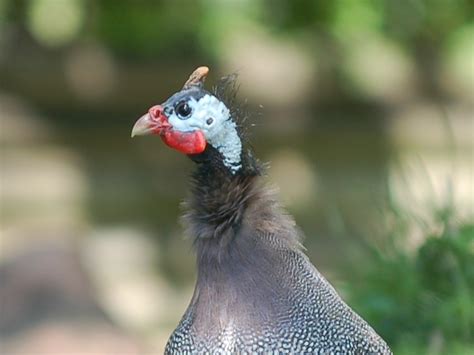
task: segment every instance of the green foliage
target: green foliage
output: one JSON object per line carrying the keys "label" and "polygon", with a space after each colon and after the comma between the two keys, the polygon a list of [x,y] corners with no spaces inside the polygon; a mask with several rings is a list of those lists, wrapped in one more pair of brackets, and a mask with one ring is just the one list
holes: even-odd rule
{"label": "green foliage", "polygon": [[[436,47],[441,47],[453,31],[465,26],[473,21],[474,2],[467,0],[412,0],[408,1],[388,0],[340,0],[336,1],[286,0],[224,1],[211,0],[179,1],[158,0],[154,1],[133,1],[123,2],[108,0],[88,1],[78,0],[76,4],[80,13],[87,13],[87,20],[83,27],[88,28],[79,34],[76,39],[98,39],[124,55],[137,56],[148,58],[156,56],[170,58],[181,55],[192,56],[214,53],[221,45],[216,40],[209,42],[209,37],[202,34],[213,30],[215,37],[219,37],[221,31],[238,30],[237,24],[241,18],[254,23],[276,33],[283,33],[287,35],[294,32],[333,37],[336,44],[360,33],[375,33],[383,37],[395,39],[412,48],[427,42]],[[34,4],[40,6],[46,13],[54,10],[55,1],[28,1],[0,0],[0,18],[10,22],[16,19],[21,23],[28,22],[28,14]],[[62,4],[67,8],[72,5]],[[49,3],[51,9],[45,7]]]}
{"label": "green foliage", "polygon": [[424,353],[414,350],[432,348],[434,343],[439,342],[446,353],[467,353],[467,348],[460,345],[474,342],[474,224],[461,224],[457,227],[452,227],[445,220],[443,230],[439,233],[427,236],[423,243],[414,251],[407,251],[392,246],[390,253],[382,253],[372,250],[374,260],[363,274],[362,280],[352,294],[352,303],[368,322],[400,353]]}
{"label": "green foliage", "polygon": [[420,278],[421,286],[428,297],[426,304],[428,309],[435,312],[429,312],[428,317],[429,323],[435,323],[443,330],[443,334],[450,338],[458,338],[464,340],[472,340],[474,335],[473,329],[474,325],[474,311],[472,297],[474,293],[474,257],[472,248],[474,244],[474,225],[463,225],[459,230],[446,232],[439,237],[431,235],[419,249],[416,259],[416,271]]}
{"label": "green foliage", "polygon": [[184,6],[178,2],[159,1],[155,2],[120,2],[104,0],[95,4],[96,8],[95,28],[96,34],[102,41],[118,52],[127,55],[141,56],[145,57],[174,58],[185,55],[190,56],[197,56],[200,52],[195,44],[195,32],[200,23],[201,11],[201,6],[199,2],[191,2]]}

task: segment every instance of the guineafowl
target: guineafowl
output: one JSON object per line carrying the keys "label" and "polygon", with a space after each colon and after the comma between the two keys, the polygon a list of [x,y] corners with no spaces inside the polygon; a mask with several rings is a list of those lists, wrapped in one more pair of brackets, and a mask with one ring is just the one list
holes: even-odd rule
{"label": "guineafowl", "polygon": [[[204,89],[203,85],[208,71],[208,67],[199,67],[190,77],[181,90],[170,97],[163,104],[154,106],[134,124],[132,136],[150,134],[159,135],[166,145],[187,155],[198,165],[192,177],[192,194],[187,204],[186,220],[189,234],[193,239],[197,258],[197,279],[193,296],[179,324],[169,339],[165,350],[165,354],[221,354],[240,353],[392,354],[382,338],[340,298],[336,291],[311,263],[302,251],[301,236],[292,219],[280,206],[273,192],[265,186],[262,175],[264,169],[245,143],[239,112],[228,99],[227,91],[218,89],[212,93]],[[224,80],[226,87],[233,80]]]}

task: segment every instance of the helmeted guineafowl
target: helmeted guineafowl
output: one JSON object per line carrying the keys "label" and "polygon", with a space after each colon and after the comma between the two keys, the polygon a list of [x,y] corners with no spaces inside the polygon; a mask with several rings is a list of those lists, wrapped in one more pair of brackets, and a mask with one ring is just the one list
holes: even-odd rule
{"label": "helmeted guineafowl", "polygon": [[241,353],[391,354],[390,350],[380,336],[340,298],[334,289],[308,260],[301,248],[300,235],[293,221],[281,208],[272,192],[262,184],[262,167],[243,142],[238,114],[219,89],[213,94],[202,88],[208,67],[200,67],[191,76],[183,88],[162,104],[154,106],[136,122],[131,135],[156,134],[169,146],[189,156],[197,165],[192,184],[192,196],[187,203],[186,219],[197,253],[197,281],[190,304],[178,326],[171,336],[165,350],[166,354]]}

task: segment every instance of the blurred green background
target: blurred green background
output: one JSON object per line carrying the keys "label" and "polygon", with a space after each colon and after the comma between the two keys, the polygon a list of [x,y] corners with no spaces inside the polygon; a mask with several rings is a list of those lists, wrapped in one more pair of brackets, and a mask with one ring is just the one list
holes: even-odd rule
{"label": "blurred green background", "polygon": [[270,163],[268,182],[279,186],[281,199],[306,235],[305,245],[311,260],[349,302],[387,340],[397,354],[471,354],[474,341],[474,161],[474,3],[470,0],[296,0],[100,1],[84,0],[0,0],[1,237],[0,274],[1,307],[0,330],[2,353],[160,353],[191,297],[195,275],[192,249],[178,221],[192,163],[152,137],[130,140],[131,126],[153,104],[160,103],[181,87],[195,66],[210,66],[209,88],[224,74],[240,73],[240,98],[253,111],[251,138],[257,156]]}

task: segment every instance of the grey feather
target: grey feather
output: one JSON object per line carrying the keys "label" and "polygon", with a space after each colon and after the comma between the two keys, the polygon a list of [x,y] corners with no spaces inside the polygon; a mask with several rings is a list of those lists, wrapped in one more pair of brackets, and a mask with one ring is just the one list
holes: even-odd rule
{"label": "grey feather", "polygon": [[179,325],[172,335],[166,347],[165,354],[266,353],[364,354],[391,354],[388,346],[365,321],[350,309],[338,295],[334,289],[315,268],[301,250],[300,236],[293,221],[279,206],[271,192],[260,184],[260,176],[242,177],[239,181],[214,173],[213,177],[220,183],[209,190],[209,183],[200,186],[202,175],[197,174],[193,197],[188,204],[189,210],[186,219],[190,234],[194,236],[198,260],[198,278],[191,302]]}

